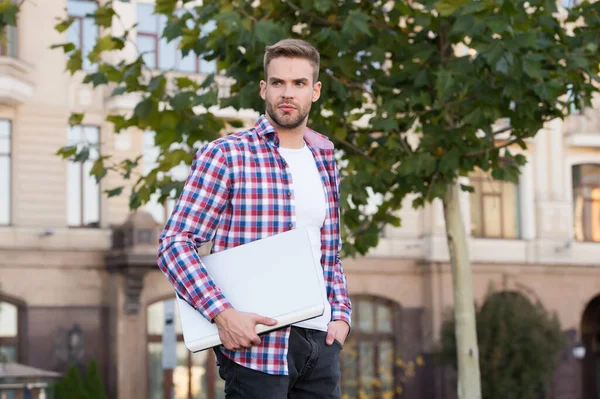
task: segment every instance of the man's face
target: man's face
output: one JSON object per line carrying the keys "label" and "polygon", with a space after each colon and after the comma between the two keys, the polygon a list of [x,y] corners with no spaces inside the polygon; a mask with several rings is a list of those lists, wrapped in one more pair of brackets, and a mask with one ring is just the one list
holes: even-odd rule
{"label": "man's face", "polygon": [[267,82],[261,80],[261,96],[266,102],[266,112],[277,126],[286,129],[294,129],[300,126],[306,119],[309,113],[312,102],[317,101],[320,95],[321,83],[313,81],[314,68],[307,59],[280,57],[271,60],[267,70]]}

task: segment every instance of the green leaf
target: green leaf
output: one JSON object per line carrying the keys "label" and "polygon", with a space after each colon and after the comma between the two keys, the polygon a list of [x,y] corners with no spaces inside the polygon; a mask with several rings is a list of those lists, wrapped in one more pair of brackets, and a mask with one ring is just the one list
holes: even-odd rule
{"label": "green leaf", "polygon": [[127,119],[124,116],[120,115],[110,115],[106,117],[106,121],[113,123],[115,132],[116,133],[120,132],[123,129],[129,126]]}
{"label": "green leaf", "polygon": [[240,128],[244,127],[244,125],[243,121],[233,119],[235,120],[230,120],[228,121],[229,125],[230,125],[235,128]]}
{"label": "green leaf", "polygon": [[159,14],[172,15],[175,10],[177,1],[175,0],[156,0],[155,11],[155,13]]}
{"label": "green leaf", "polygon": [[280,38],[281,33],[279,25],[275,21],[271,20],[267,20],[263,21],[259,21],[255,26],[255,34],[257,39],[261,42],[265,44],[270,44],[276,41]]}
{"label": "green leaf", "polygon": [[66,70],[70,71],[71,75],[76,74],[74,73],[82,69],[83,62],[82,61],[82,54],[80,50],[72,53],[69,58],[66,65]]}
{"label": "green leaf", "polygon": [[171,105],[175,111],[180,111],[190,107],[192,103],[193,99],[193,94],[189,92],[180,92],[173,96],[170,102]]}
{"label": "green leaf", "polygon": [[111,96],[118,96],[123,94],[127,92],[127,87],[125,86],[120,86],[116,88],[115,88],[111,94]]}
{"label": "green leaf", "polygon": [[89,158],[90,152],[89,147],[85,146],[87,147],[83,147],[76,155],[74,159],[74,162],[84,162],[88,160]]}
{"label": "green leaf", "polygon": [[508,64],[505,58],[501,58],[496,64],[496,70],[501,73],[508,76],[509,68]]}
{"label": "green leaf", "polygon": [[342,34],[354,37],[359,33],[369,36],[371,35],[369,24],[370,17],[360,11],[354,10],[348,13],[348,15],[346,19],[342,28]]}
{"label": "green leaf", "polygon": [[114,37],[110,35],[105,35],[105,36],[98,38],[94,47],[92,51],[88,55],[88,59],[93,63],[100,62],[100,54],[105,51],[120,50],[124,48],[124,43],[122,39]]}
{"label": "green leaf", "polygon": [[0,14],[1,20],[4,25],[16,26],[17,22],[17,15],[19,12],[19,7],[16,3],[9,0],[2,0],[0,3]]}
{"label": "green leaf", "polygon": [[72,25],[76,18],[70,17],[68,19],[64,20],[57,24],[56,24],[54,28],[58,33],[62,33],[68,30],[68,28]]}
{"label": "green leaf", "polygon": [[97,184],[98,183],[99,183],[102,178],[107,175],[107,170],[104,166],[104,158],[99,158],[94,162],[92,167],[90,171],[90,175],[94,176]]}
{"label": "green leaf", "polygon": [[344,126],[340,126],[335,128],[333,133],[334,137],[340,140],[345,140],[348,132],[346,127]]}
{"label": "green leaf", "polygon": [[441,0],[433,4],[435,8],[442,17],[447,17],[452,15],[460,8],[468,4],[470,0]]}
{"label": "green leaf", "polygon": [[110,4],[107,5],[97,8],[94,14],[96,25],[105,28],[111,27],[112,23],[112,18],[117,14]]}
{"label": "green leaf", "polygon": [[191,87],[195,89],[198,89],[198,84],[194,81],[192,80],[188,77],[178,77],[175,79],[177,86],[181,89],[183,89]]}
{"label": "green leaf", "polygon": [[50,47],[51,49],[62,48],[65,54],[66,54],[76,49],[75,45],[72,43],[65,43],[61,44],[55,44]]}
{"label": "green leaf", "polygon": [[123,191],[124,187],[125,186],[121,186],[113,189],[103,191],[107,194],[107,197],[113,197],[121,195]]}
{"label": "green leaf", "polygon": [[158,130],[162,130],[173,131],[175,130],[180,119],[179,114],[174,111],[169,110],[161,112],[161,118],[159,128]]}
{"label": "green leaf", "polygon": [[330,9],[331,5],[331,0],[314,0],[314,7],[316,11],[323,14],[327,12]]}
{"label": "green leaf", "polygon": [[63,159],[67,159],[71,157],[76,154],[77,150],[77,145],[72,145],[68,146],[65,146],[60,148],[55,154],[58,155],[62,156]]}
{"label": "green leaf", "polygon": [[168,22],[167,26],[163,29],[162,37],[166,39],[168,43],[169,42],[183,35],[183,30],[185,26],[185,22],[181,20],[177,19],[176,20]]}
{"label": "green leaf", "polygon": [[372,126],[374,129],[378,129],[382,130],[387,133],[391,131],[394,131],[398,129],[398,123],[396,119],[392,118],[386,118],[382,119],[372,120]]}
{"label": "green leaf", "polygon": [[148,91],[152,92],[153,94],[160,95],[163,93],[166,86],[166,79],[163,75],[159,75],[153,77],[148,85]]}
{"label": "green leaf", "polygon": [[84,115],[84,113],[71,113],[68,122],[70,126],[80,125],[83,119]]}
{"label": "green leaf", "polygon": [[458,148],[453,148],[447,152],[442,156],[439,167],[440,172],[445,173],[450,173],[458,169],[460,158],[460,154]]}
{"label": "green leaf", "polygon": [[475,191],[474,187],[467,185],[465,185],[461,184],[460,186],[463,191],[468,191],[466,192],[474,193]]}
{"label": "green leaf", "polygon": [[101,72],[97,72],[95,73],[89,74],[84,78],[83,83],[86,84],[91,82],[93,84],[93,88],[103,84],[107,84],[108,80],[105,74]]}
{"label": "green leaf", "polygon": [[140,120],[145,120],[149,117],[151,112],[152,112],[153,106],[152,98],[149,96],[144,99],[137,104],[134,110],[134,114],[139,117]]}
{"label": "green leaf", "polygon": [[531,57],[525,56],[523,59],[523,71],[529,76],[535,79],[542,79],[542,71],[540,62],[536,60]]}

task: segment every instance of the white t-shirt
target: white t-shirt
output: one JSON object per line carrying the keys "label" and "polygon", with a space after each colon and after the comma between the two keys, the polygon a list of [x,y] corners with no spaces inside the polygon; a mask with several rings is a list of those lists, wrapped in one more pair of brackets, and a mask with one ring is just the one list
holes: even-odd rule
{"label": "white t-shirt", "polygon": [[[316,263],[321,265],[321,229],[325,220],[327,204],[323,184],[312,153],[306,145],[300,149],[279,148],[279,152],[286,162],[291,173],[291,178],[295,202],[296,227],[307,227]],[[293,325],[301,327],[325,331],[331,319],[331,307],[327,299],[325,283],[323,278],[323,295],[326,307],[322,316],[298,323]]]}

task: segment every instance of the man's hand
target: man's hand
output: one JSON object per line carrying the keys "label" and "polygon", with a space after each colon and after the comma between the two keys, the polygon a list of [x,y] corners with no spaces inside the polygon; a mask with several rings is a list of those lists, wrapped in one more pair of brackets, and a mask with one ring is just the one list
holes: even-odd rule
{"label": "man's hand", "polygon": [[261,324],[272,326],[276,324],[276,320],[253,313],[241,312],[229,307],[214,318],[214,322],[217,324],[221,341],[228,350],[238,350],[242,348],[248,348],[254,345],[258,345],[262,342],[256,332],[256,325]]}
{"label": "man's hand", "polygon": [[345,321],[341,320],[337,320],[329,323],[328,326],[328,331],[326,339],[326,345],[332,345],[335,339],[339,341],[343,346],[350,330],[349,325]]}

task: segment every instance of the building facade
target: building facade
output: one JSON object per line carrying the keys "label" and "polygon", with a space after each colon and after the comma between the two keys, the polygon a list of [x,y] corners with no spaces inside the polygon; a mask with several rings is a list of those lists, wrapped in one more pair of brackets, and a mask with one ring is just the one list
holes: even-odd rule
{"label": "building facade", "polygon": [[[136,98],[111,99],[108,91],[81,85],[81,75],[70,76],[65,70],[65,56],[49,46],[70,39],[87,51],[97,34],[84,16],[96,7],[92,1],[50,0],[42,2],[23,2],[17,28],[10,30],[11,43],[0,52],[0,348],[7,359],[43,369],[65,371],[70,363],[86,365],[92,360],[99,362],[110,399],[163,398],[165,390],[175,388],[175,398],[222,398],[222,387],[211,352],[192,354],[185,349],[176,316],[175,342],[176,368],[163,369],[163,348],[174,346],[164,334],[164,314],[172,308],[173,290],[155,264],[156,242],[171,205],[150,204],[136,214],[129,213],[127,193],[109,199],[100,192],[120,185],[120,177],[109,174],[98,186],[88,175],[90,165],[69,164],[54,154],[59,147],[84,141],[99,143],[99,153],[112,155],[118,160],[143,155],[142,169],[148,170],[157,159],[151,132],[131,130],[115,135],[104,118],[110,113],[132,111]],[[600,396],[600,103],[595,108],[565,120],[550,122],[529,144],[519,184],[493,182],[487,176],[475,174],[465,181],[476,186],[476,194],[462,193],[464,221],[467,228],[476,300],[481,303],[491,284],[498,291],[516,291],[539,301],[548,309],[556,312],[571,345],[562,356],[548,398],[589,399]],[[443,312],[452,305],[452,284],[441,203],[413,211],[407,198],[400,228],[388,228],[377,247],[366,257],[343,260],[354,307],[354,330],[343,352],[344,391],[348,398],[358,398],[362,394],[385,398],[454,398],[452,370],[433,367],[433,357],[438,342]],[[174,46],[165,44],[158,35],[162,21],[151,14],[152,5],[144,2],[116,2],[115,6],[126,26],[140,23],[131,40],[143,51],[155,51],[145,60],[152,68],[174,68],[199,78],[215,69],[213,64],[178,58]],[[77,20],[63,35],[54,31],[55,18],[67,13]],[[220,110],[222,117],[241,118],[251,125],[257,113]],[[86,112],[83,125],[70,128],[67,123],[70,112]],[[570,349],[583,344],[586,356],[578,360]],[[129,43],[121,56],[135,57],[136,47]],[[188,169],[179,167],[174,174],[185,177]]]}

